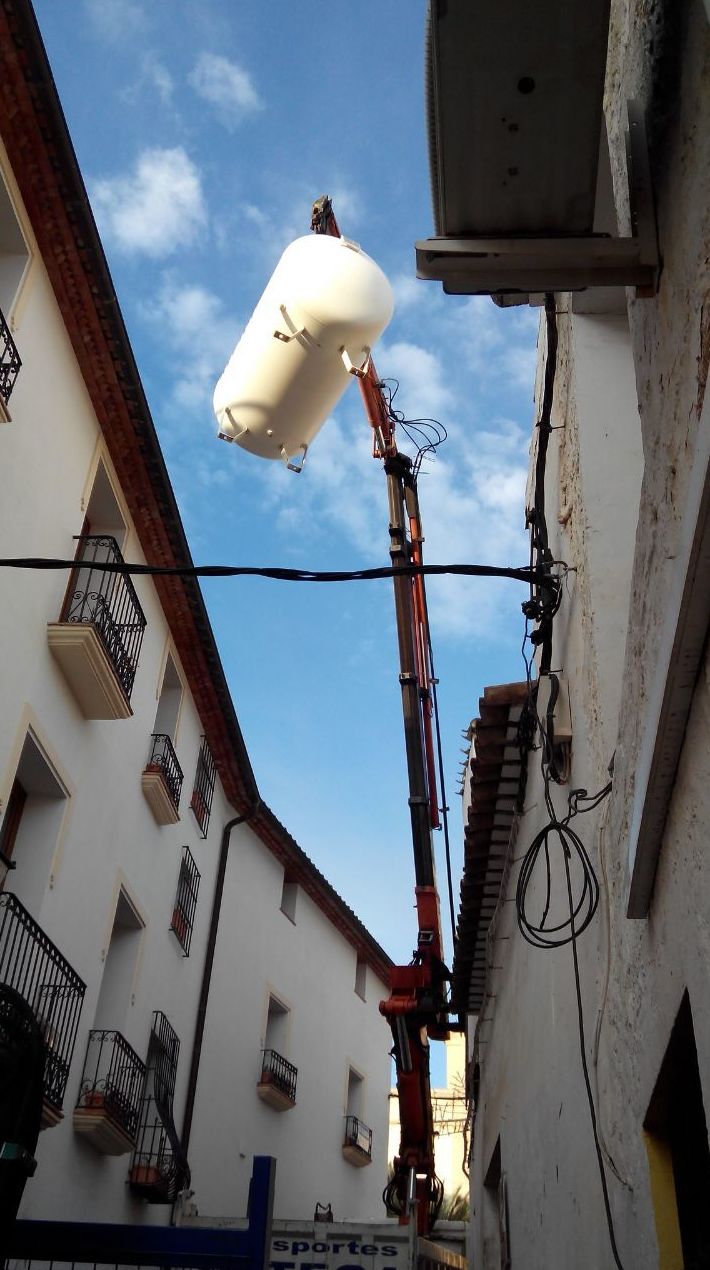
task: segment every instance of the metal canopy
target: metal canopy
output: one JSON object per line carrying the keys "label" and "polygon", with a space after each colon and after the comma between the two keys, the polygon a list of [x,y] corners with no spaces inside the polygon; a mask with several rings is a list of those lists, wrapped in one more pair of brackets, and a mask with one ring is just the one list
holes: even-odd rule
{"label": "metal canopy", "polygon": [[629,239],[601,235],[596,210],[600,151],[607,162],[602,110],[610,0],[429,0],[426,59],[430,170],[436,237],[416,243],[418,277],[443,281],[445,292],[509,294],[627,283],[646,288],[655,286],[657,263],[642,117],[637,111],[632,124],[633,167],[630,177],[633,208],[642,231]]}

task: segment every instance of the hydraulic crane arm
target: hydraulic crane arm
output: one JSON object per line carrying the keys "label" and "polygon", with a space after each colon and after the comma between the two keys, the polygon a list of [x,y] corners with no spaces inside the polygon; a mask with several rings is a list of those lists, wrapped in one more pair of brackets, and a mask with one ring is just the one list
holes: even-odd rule
{"label": "hydraulic crane arm", "polygon": [[[371,358],[366,370],[357,376],[365,409],[373,434],[373,456],[383,459],[388,492],[390,552],[394,572],[394,591],[415,874],[418,927],[417,945],[411,965],[393,967],[390,973],[390,996],[379,1005],[392,1030],[401,1124],[400,1148],[385,1196],[389,1208],[399,1214],[401,1222],[408,1222],[412,1205],[416,1205],[418,1232],[426,1235],[436,1218],[443,1194],[434,1165],[434,1134],[429,1071],[429,1039],[445,1040],[448,1036],[447,971],[443,963],[439,900],[436,885],[432,829],[440,826],[432,725],[432,675],[427,608],[423,576],[413,578],[397,569],[422,562],[423,539],[416,486],[411,460],[397,450],[394,415]],[[311,227],[315,232],[341,236],[330,201],[325,195],[314,203]]]}

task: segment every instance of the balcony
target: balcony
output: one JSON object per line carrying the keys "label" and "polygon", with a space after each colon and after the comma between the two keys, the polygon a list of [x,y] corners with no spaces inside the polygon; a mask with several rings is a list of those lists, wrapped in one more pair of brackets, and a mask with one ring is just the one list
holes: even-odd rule
{"label": "balcony", "polygon": [[56,947],[13,893],[1,892],[0,897],[0,981],[17,991],[31,1007],[40,1026],[46,1049],[44,1076],[44,1098],[42,1126],[47,1128],[62,1119],[62,1107],[86,986]]}
{"label": "balcony", "polygon": [[89,1034],[87,1050],[78,1101],[73,1113],[73,1126],[75,1131],[85,1137],[95,1149],[104,1154],[119,1155],[134,1151],[139,1121],[141,1096],[146,1074],[145,1065],[119,1031],[93,1030]]}
{"label": "balcony", "polygon": [[8,326],[3,315],[0,310],[0,417],[9,422],[10,417],[8,406],[10,396],[18,376],[21,365],[21,360]]}
{"label": "balcony", "polygon": [[297,1068],[272,1049],[262,1051],[262,1066],[260,1078],[257,1084],[257,1093],[260,1099],[279,1112],[291,1109],[296,1103]]}
{"label": "balcony", "polygon": [[142,790],[156,821],[160,825],[174,824],[179,820],[179,805],[183,774],[177,759],[170,737],[166,734],[153,734],[150,758],[141,778]]}
{"label": "balcony", "polygon": [[345,1159],[356,1167],[363,1167],[369,1165],[372,1160],[372,1130],[355,1116],[350,1115],[345,1117],[345,1129],[342,1153]]}
{"label": "balcony", "polygon": [[79,556],[71,578],[59,621],[48,625],[48,644],[85,717],[89,719],[118,719],[132,716],[130,702],[146,621],[130,577],[119,572],[105,572],[96,566],[107,563],[121,565],[124,560],[114,537],[85,535],[79,538]]}

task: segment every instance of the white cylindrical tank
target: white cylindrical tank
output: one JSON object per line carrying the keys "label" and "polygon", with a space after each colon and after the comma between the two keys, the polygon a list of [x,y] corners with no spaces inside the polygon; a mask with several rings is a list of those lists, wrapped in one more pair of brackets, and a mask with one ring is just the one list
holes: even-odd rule
{"label": "white cylindrical tank", "polygon": [[214,408],[219,424],[219,435],[262,457],[287,460],[304,453],[354,375],[367,368],[371,347],[392,317],[393,299],[390,284],[379,266],[355,244],[343,238],[313,234],[295,240],[284,252],[214,391]]}

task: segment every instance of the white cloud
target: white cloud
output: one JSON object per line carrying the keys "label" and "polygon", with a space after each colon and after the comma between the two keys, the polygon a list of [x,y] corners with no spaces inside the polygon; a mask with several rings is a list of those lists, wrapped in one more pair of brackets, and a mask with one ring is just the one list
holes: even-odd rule
{"label": "white cloud", "polygon": [[351,238],[355,227],[362,223],[364,209],[361,195],[359,191],[342,180],[337,179],[324,191],[330,197],[335,217],[342,235]]}
{"label": "white cloud", "polygon": [[386,494],[383,476],[371,455],[370,430],[363,418],[355,429],[343,423],[339,418],[330,417],[310,447],[302,476],[297,478],[281,464],[270,464],[259,472],[264,485],[265,500],[274,511],[276,523],[288,539],[307,547],[327,535],[335,525],[368,561],[378,561],[387,525],[380,515],[386,516]]}
{"label": "white cloud", "polygon": [[170,404],[174,410],[190,416],[190,427],[194,426],[195,413],[210,419],[211,398],[216,381],[224,368],[239,334],[239,324],[227,314],[219,297],[200,285],[181,284],[173,277],[167,275],[156,297],[141,306],[142,316],[160,332],[161,343],[174,372]]}
{"label": "white cloud", "polygon": [[404,310],[423,306],[431,299],[433,288],[431,283],[418,279],[411,274],[399,273],[390,280],[394,294],[396,311],[400,312]]}
{"label": "white cloud", "polygon": [[[248,252],[250,266],[261,260],[265,283],[283,251],[294,240],[310,233],[312,203],[319,190],[327,191],[331,197],[339,226],[346,237],[360,242],[359,229],[365,218],[365,205],[357,187],[336,172],[330,180],[319,171],[288,183],[280,172],[274,179],[271,195],[258,204],[237,199],[226,210],[223,204],[214,217],[215,237],[219,250],[233,258],[236,243]],[[360,245],[367,251],[367,241],[363,240]]]}
{"label": "white cloud", "polygon": [[263,109],[263,104],[248,72],[235,63],[220,55],[202,52],[188,78],[189,83],[196,93],[213,107],[220,122],[230,131],[236,128],[246,116]]}
{"label": "white cloud", "polygon": [[144,60],[144,73],[146,78],[156,89],[163,104],[167,105],[171,103],[174,92],[174,83],[169,71],[158,59],[147,56]]}
{"label": "white cloud", "polygon": [[164,257],[180,247],[191,244],[207,223],[207,214],[199,171],[184,150],[179,147],[172,149],[147,149],[140,154],[133,171],[123,175],[95,180],[90,186],[91,201],[102,233],[123,252],[139,252],[155,258]]}
{"label": "white cloud", "polygon": [[[425,559],[432,563],[472,563],[504,566],[525,564],[527,548],[522,526],[526,469],[523,459],[525,448],[522,431],[503,428],[500,434],[472,433],[468,449],[457,446],[435,462],[420,481],[423,526],[426,538]],[[485,634],[493,636],[509,585],[498,579],[468,579],[446,577],[428,580],[430,616],[437,633],[456,639]]]}
{"label": "white cloud", "polygon": [[[525,564],[528,546],[523,528],[528,439],[521,428],[507,420],[500,420],[493,429],[456,433],[421,475],[419,484],[427,563]],[[387,563],[387,492],[381,464],[371,458],[369,431],[355,401],[346,399],[336,417],[328,420],[312,445],[302,476],[296,478],[275,464],[258,471],[267,504],[290,555],[308,563],[315,547],[332,537],[333,530],[344,535],[364,563]],[[431,619],[437,635],[456,641],[476,636],[494,638],[506,601],[517,584],[494,579],[442,578],[428,580]],[[437,381],[440,371],[434,357],[418,361]],[[440,385],[446,399],[451,390]]]}
{"label": "white cloud", "polygon": [[400,385],[394,405],[398,409],[402,410],[407,418],[434,417],[448,426],[447,416],[452,412],[454,396],[441,360],[427,349],[407,340],[379,346],[375,353],[378,375],[399,380]]}
{"label": "white cloud", "polygon": [[516,386],[528,390],[532,399],[535,380],[536,362],[537,358],[535,346],[526,341],[524,345],[510,345],[503,353],[501,359],[504,369]]}
{"label": "white cloud", "polygon": [[156,93],[162,105],[167,108],[173,105],[175,87],[173,79],[168,69],[157,57],[150,53],[144,56],[140,65],[140,73],[137,79],[123,88],[120,93],[121,100],[132,107],[145,108],[146,90]]}
{"label": "white cloud", "polygon": [[135,0],[84,0],[84,4],[90,20],[100,38],[113,42],[125,41],[144,33],[146,25],[146,15],[144,7]]}

